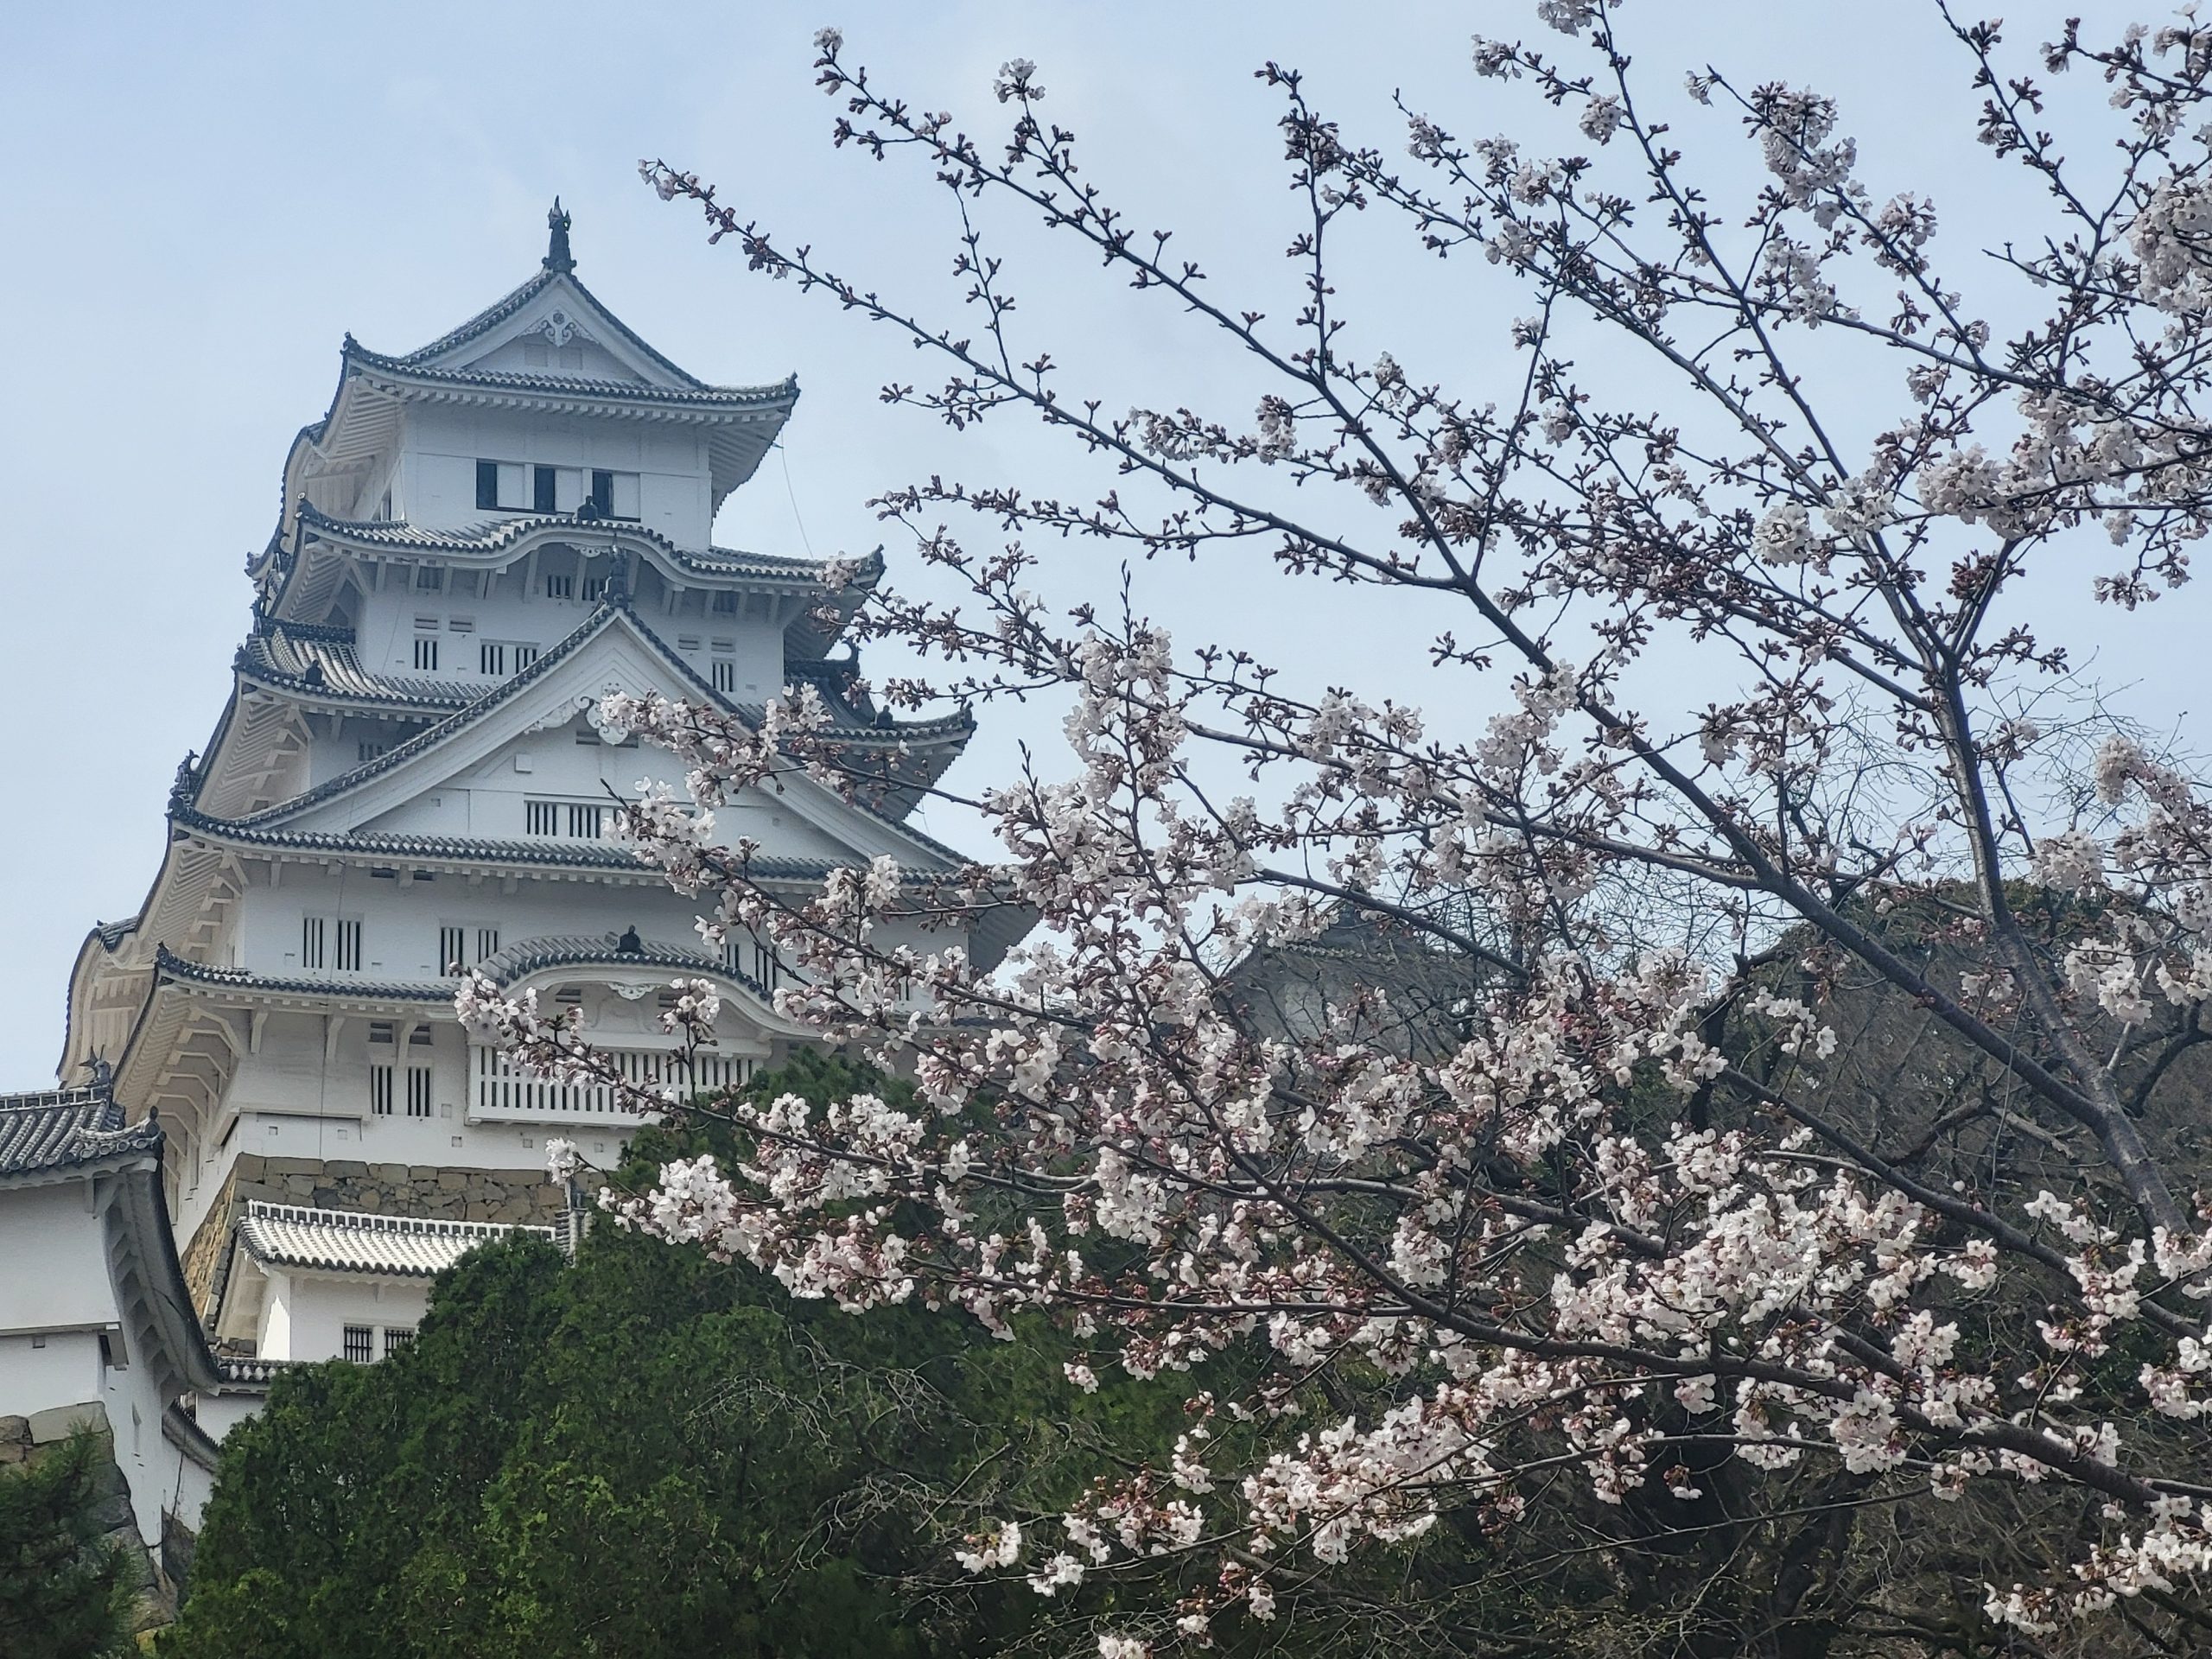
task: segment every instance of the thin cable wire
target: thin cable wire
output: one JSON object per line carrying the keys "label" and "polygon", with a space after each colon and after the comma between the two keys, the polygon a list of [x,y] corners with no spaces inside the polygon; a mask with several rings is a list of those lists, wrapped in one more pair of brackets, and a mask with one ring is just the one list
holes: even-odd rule
{"label": "thin cable wire", "polygon": [[803,543],[810,558],[814,556],[797,499],[790,472],[786,447],[780,436],[774,446],[779,453],[786,485],[787,493]]}

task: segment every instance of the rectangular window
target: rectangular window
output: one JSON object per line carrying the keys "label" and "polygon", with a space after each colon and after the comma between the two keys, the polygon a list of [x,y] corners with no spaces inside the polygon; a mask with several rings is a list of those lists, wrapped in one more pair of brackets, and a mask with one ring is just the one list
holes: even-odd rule
{"label": "rectangular window", "polygon": [[499,933],[496,927],[480,927],[475,930],[476,961],[480,962],[496,954],[499,949]]}
{"label": "rectangular window", "polygon": [[611,471],[594,470],[591,474],[590,501],[600,517],[612,517],[613,512],[613,474]]}
{"label": "rectangular window", "polygon": [[423,565],[416,568],[414,585],[416,591],[441,591],[444,585],[444,573],[442,568],[430,565]]}
{"label": "rectangular window", "polygon": [[340,971],[359,972],[363,960],[362,945],[362,919],[340,918],[335,923],[336,967]]}
{"label": "rectangular window", "polygon": [[713,688],[718,692],[728,694],[736,691],[736,665],[733,658],[718,657],[713,659],[711,665]]}
{"label": "rectangular window", "polygon": [[596,840],[601,837],[603,810],[600,804],[572,804],[568,806],[568,831],[570,838]]}
{"label": "rectangular window", "polygon": [[448,925],[439,928],[438,968],[442,974],[460,975],[469,964],[467,956],[467,931],[464,927]]}
{"label": "rectangular window", "polygon": [[391,748],[392,744],[364,740],[358,742],[357,749],[359,763],[365,764],[380,757]]}
{"label": "rectangular window", "polygon": [[474,632],[475,626],[474,618],[453,617],[447,623],[448,631],[458,634],[471,634]]}
{"label": "rectangular window", "polygon": [[553,836],[558,834],[560,803],[534,799],[526,801],[526,833],[532,836]]}
{"label": "rectangular window", "polygon": [[400,1327],[385,1327],[384,1331],[384,1356],[388,1358],[410,1345],[416,1337],[414,1328]]}
{"label": "rectangular window", "polygon": [[416,1118],[429,1118],[431,1115],[433,1069],[426,1065],[410,1065],[407,1070],[407,1116]]}
{"label": "rectangular window", "polygon": [[499,493],[499,465],[495,461],[479,459],[476,463],[476,505],[479,510],[497,510],[500,506]]}
{"label": "rectangular window", "polygon": [[701,649],[702,641],[699,636],[678,636],[677,642],[678,650],[685,652],[695,652]]}
{"label": "rectangular window", "polygon": [[611,516],[618,519],[636,520],[641,517],[641,481],[639,474],[617,472],[612,476]]}
{"label": "rectangular window", "polygon": [[545,592],[549,598],[565,600],[574,598],[574,577],[570,575],[556,575],[549,573],[544,575]]}
{"label": "rectangular window", "polygon": [[556,511],[556,470],[552,467],[537,466],[532,467],[532,508],[535,512],[550,514]]}
{"label": "rectangular window", "polygon": [[434,637],[418,637],[413,641],[413,666],[419,671],[435,671],[439,665],[439,640]]}
{"label": "rectangular window", "polygon": [[512,648],[514,671],[518,673],[533,664],[537,659],[539,653],[538,647],[533,644],[516,644]]}
{"label": "rectangular window", "polygon": [[369,1363],[372,1356],[372,1327],[349,1325],[343,1327],[342,1358],[350,1363]]}
{"label": "rectangular window", "polygon": [[370,1109],[373,1116],[391,1116],[394,1109],[394,1065],[388,1064],[372,1064],[370,1068]]}
{"label": "rectangular window", "polygon": [[479,652],[479,671],[485,676],[504,677],[506,671],[507,646],[502,642],[480,641]]}
{"label": "rectangular window", "polygon": [[327,934],[327,918],[317,916],[303,917],[300,964],[304,969],[322,969],[326,964]]}
{"label": "rectangular window", "polygon": [[714,613],[720,614],[734,614],[738,610],[738,594],[734,592],[720,592],[714,594],[712,607]]}

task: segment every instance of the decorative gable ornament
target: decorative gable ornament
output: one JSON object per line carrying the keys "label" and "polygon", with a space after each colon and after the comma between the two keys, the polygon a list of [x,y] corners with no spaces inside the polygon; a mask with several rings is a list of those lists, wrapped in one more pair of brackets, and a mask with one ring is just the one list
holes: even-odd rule
{"label": "decorative gable ornament", "polygon": [[563,309],[556,308],[531,333],[543,335],[556,347],[566,346],[572,339],[594,344],[598,343],[595,335]]}

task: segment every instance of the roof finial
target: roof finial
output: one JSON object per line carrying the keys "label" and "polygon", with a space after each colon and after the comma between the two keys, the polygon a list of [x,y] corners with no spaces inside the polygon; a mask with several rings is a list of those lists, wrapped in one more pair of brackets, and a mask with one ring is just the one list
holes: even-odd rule
{"label": "roof finial", "polygon": [[569,235],[571,221],[570,215],[563,209],[557,195],[547,216],[550,234],[548,251],[542,263],[545,269],[558,273],[572,272],[575,264],[570,251]]}

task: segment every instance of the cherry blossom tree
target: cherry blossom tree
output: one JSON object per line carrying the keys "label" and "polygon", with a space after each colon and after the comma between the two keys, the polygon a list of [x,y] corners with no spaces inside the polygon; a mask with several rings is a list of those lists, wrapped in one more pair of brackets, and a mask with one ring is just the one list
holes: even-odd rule
{"label": "cherry blossom tree", "polygon": [[[876,861],[801,902],[751,879],[752,846],[716,837],[715,811],[801,771],[862,796],[880,781],[798,687],[756,724],[715,709],[610,696],[600,717],[681,756],[690,785],[626,804],[620,833],[707,910],[703,936],[768,939],[798,971],[777,1008],[917,1082],[921,1105],[728,1102],[747,1156],[669,1164],[652,1191],[603,1195],[621,1223],[755,1266],[855,1312],[912,1300],[961,1309],[1002,1336],[1050,1319],[1085,1345],[1067,1376],[1195,1373],[1229,1351],[1266,1356],[1236,1398],[1192,1384],[1186,1433],[1058,1513],[980,1518],[961,1559],[1055,1592],[1164,1556],[1198,1564],[1179,1599],[1097,1632],[1103,1659],[1126,1659],[1279,1618],[1290,1587],[1461,1516],[1502,1532],[1536,1523],[1567,1482],[1599,1505],[1693,1508],[1718,1478],[1750,1504],[1817,1468],[1859,1501],[1969,1508],[1979,1492],[2051,1494],[2070,1518],[2027,1568],[1979,1586],[1972,1629],[1892,1633],[1929,1651],[2177,1651],[2202,1641],[2212,1548],[2211,1211],[2189,1124],[2212,967],[2212,804],[2186,761],[2083,700],[2078,630],[2170,603],[2212,518],[2210,29],[2190,19],[2018,49],[1937,4],[1991,166],[2026,169],[2044,210],[1999,251],[1940,250],[1934,200],[1864,180],[1843,111],[1819,92],[1690,73],[1698,143],[1749,143],[1756,187],[1704,183],[1640,79],[1609,0],[1541,0],[1531,39],[1473,43],[1485,107],[1525,99],[1522,135],[1469,138],[1408,108],[1403,144],[1367,148],[1275,64],[1303,303],[1286,320],[1247,308],[1090,182],[1031,63],[1000,73],[1005,133],[984,139],[880,89],[825,29],[816,67],[842,145],[947,192],[969,311],[954,327],[837,271],[666,162],[640,170],[762,272],[892,329],[944,367],[885,397],[959,429],[1028,416],[1100,475],[1088,500],[933,477],[877,501],[957,602],[871,593],[855,626],[932,666],[876,689],[894,707],[1061,698],[1066,751],[959,802],[998,849],[947,881]],[[1422,707],[1313,683],[1235,638],[1177,641],[1128,599],[1053,607],[1034,588],[1062,564],[1098,556],[1267,560],[1294,596],[1395,631],[1435,683]],[[1224,347],[1258,383],[1253,410],[1108,407],[1025,334],[988,215],[1010,210]],[[1489,384],[1446,386],[1412,361],[1351,359],[1355,314],[1332,263],[1355,226],[1524,296]],[[1260,1014],[1251,968],[1348,917],[1449,969],[1465,994],[1409,1009],[1406,982],[1379,974],[1301,1024]],[[1834,1010],[1848,995],[1912,1011],[1980,1081],[1965,1099],[1853,1102]],[[573,1027],[472,981],[458,1011],[542,1071],[630,1089]],[[2084,79],[2108,96],[2107,126],[2062,143],[2045,105]],[[1001,909],[1035,925],[1008,961],[984,972],[958,942]],[[671,1028],[710,1040],[715,991],[686,983]],[[892,921],[937,929],[937,950],[883,942]]]}

